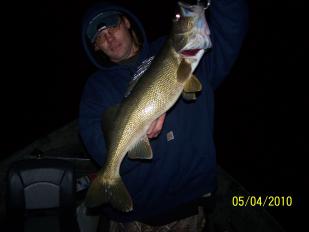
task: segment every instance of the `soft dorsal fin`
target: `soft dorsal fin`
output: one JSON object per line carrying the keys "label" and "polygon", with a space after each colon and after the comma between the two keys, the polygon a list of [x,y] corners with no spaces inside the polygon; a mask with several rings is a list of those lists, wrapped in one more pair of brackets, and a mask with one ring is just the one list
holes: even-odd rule
{"label": "soft dorsal fin", "polygon": [[152,159],[153,157],[152,149],[148,139],[147,135],[146,135],[141,138],[141,139],[128,153],[128,157],[132,159]]}
{"label": "soft dorsal fin", "polygon": [[177,73],[177,81],[181,83],[185,83],[190,77],[192,73],[191,64],[184,59],[182,59],[178,68]]}
{"label": "soft dorsal fin", "polygon": [[193,73],[190,78],[190,79],[187,80],[184,86],[184,92],[190,93],[197,92],[201,91],[202,89],[202,85],[195,75]]}

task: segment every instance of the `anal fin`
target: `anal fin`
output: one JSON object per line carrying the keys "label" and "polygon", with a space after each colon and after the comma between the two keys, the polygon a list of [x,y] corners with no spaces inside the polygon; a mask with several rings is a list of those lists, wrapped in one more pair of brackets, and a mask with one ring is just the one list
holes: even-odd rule
{"label": "anal fin", "polygon": [[152,149],[147,136],[146,134],[128,153],[128,157],[132,159],[152,159],[153,157]]}

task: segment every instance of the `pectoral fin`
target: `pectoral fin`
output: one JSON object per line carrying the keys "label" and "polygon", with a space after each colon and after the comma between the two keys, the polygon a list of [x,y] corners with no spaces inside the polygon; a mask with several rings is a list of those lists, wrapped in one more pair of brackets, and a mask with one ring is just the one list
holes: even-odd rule
{"label": "pectoral fin", "polygon": [[183,83],[187,81],[190,77],[192,72],[191,64],[184,59],[183,58],[178,68],[177,73],[177,78],[178,82]]}
{"label": "pectoral fin", "polygon": [[195,75],[193,73],[190,78],[190,79],[187,80],[184,86],[184,92],[192,93],[194,92],[198,92],[202,90],[202,85]]}
{"label": "pectoral fin", "polygon": [[128,153],[128,157],[132,159],[152,159],[153,157],[152,149],[147,136],[145,135]]}

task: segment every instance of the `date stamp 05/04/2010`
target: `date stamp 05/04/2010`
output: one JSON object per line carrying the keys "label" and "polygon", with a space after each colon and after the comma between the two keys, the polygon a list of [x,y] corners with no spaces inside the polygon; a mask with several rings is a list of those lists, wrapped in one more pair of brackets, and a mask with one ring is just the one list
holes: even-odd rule
{"label": "date stamp 05/04/2010", "polygon": [[293,197],[291,196],[283,196],[267,195],[263,196],[245,195],[241,195],[237,196],[233,196],[232,199],[232,206],[237,207],[288,207],[292,207],[293,205]]}

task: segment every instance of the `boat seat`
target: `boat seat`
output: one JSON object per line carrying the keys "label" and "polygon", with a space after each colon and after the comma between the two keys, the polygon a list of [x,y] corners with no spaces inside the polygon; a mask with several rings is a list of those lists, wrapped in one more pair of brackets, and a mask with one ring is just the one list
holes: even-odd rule
{"label": "boat seat", "polygon": [[38,231],[42,232],[74,231],[78,231],[78,227],[75,215],[76,206],[75,197],[75,182],[74,165],[69,161],[57,159],[28,159],[24,160],[15,161],[10,167],[7,174],[7,215],[9,227],[11,231],[29,231],[34,232]]}

